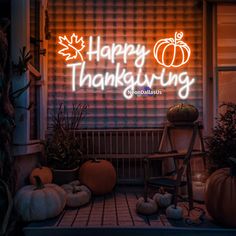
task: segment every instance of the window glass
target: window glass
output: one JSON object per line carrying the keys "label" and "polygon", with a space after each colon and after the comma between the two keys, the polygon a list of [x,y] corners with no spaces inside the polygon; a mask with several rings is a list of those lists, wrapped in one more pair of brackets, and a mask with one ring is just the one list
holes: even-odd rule
{"label": "window glass", "polygon": [[224,71],[220,72],[219,71],[218,86],[219,90],[218,91],[218,99],[220,105],[223,102],[231,102],[236,103],[236,71]]}
{"label": "window glass", "polygon": [[218,66],[236,66],[236,4],[232,5],[228,5],[218,5],[217,10],[217,62]]}

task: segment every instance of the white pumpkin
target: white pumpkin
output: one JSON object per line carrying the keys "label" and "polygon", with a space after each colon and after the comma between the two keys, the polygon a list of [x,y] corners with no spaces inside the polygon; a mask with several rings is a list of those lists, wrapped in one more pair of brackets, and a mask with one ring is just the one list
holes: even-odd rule
{"label": "white pumpkin", "polygon": [[146,202],[145,199],[142,197],[140,197],[137,201],[136,205],[136,209],[137,213],[139,213],[145,215],[150,215],[156,213],[158,209],[156,202],[152,199],[151,198],[147,198]]}
{"label": "white pumpkin", "polygon": [[160,188],[159,193],[156,193],[153,197],[153,199],[159,206],[164,208],[169,206],[170,204],[171,206],[172,198],[172,194],[171,194],[167,192],[165,192],[164,188]]}
{"label": "white pumpkin", "polygon": [[74,181],[68,184],[65,184],[61,186],[65,191],[67,194],[67,200],[66,205],[70,207],[79,207],[86,204],[90,201],[91,197],[91,192],[86,186],[82,185],[81,186],[79,181]]}
{"label": "white pumpkin", "polygon": [[29,185],[22,188],[18,191],[14,199],[15,207],[17,211],[24,221],[34,221],[43,220],[54,217],[60,214],[64,208],[66,203],[66,193],[62,188],[57,185],[53,184],[47,184],[43,185],[39,177],[37,175],[35,185]]}
{"label": "white pumpkin", "polygon": [[170,205],[166,210],[166,214],[167,218],[177,220],[179,220],[183,218],[183,209],[181,207],[173,205]]}

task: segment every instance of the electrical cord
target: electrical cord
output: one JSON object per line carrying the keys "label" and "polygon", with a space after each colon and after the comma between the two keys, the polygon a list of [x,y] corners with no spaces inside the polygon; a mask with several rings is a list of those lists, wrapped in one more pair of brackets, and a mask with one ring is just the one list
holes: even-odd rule
{"label": "electrical cord", "polygon": [[199,212],[200,212],[200,213],[199,217],[195,219],[191,219],[190,217],[185,218],[185,220],[184,220],[187,225],[197,226],[202,224],[203,222],[204,224],[206,212],[203,208],[199,207],[195,207],[191,210],[188,210],[190,209],[186,206],[184,206],[188,211],[190,215],[190,212],[194,210],[195,210]]}

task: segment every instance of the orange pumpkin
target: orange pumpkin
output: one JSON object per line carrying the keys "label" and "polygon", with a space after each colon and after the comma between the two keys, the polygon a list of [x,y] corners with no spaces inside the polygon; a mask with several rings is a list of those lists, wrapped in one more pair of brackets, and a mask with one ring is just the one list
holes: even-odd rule
{"label": "orange pumpkin", "polygon": [[47,167],[43,166],[42,166],[34,169],[33,169],[30,175],[30,183],[34,185],[36,184],[34,176],[39,176],[43,184],[53,183],[52,182],[53,177],[51,169]]}
{"label": "orange pumpkin", "polygon": [[210,176],[207,182],[206,187],[206,191],[205,202],[208,212],[212,217],[216,221],[221,224],[230,227],[236,227],[236,219],[235,215],[236,209],[236,176],[232,174],[232,171],[228,168],[224,168],[216,171]]}
{"label": "orange pumpkin", "polygon": [[94,195],[100,195],[108,193],[112,191],[116,183],[116,174],[115,170],[113,166],[109,161],[103,160],[92,160],[84,163],[81,167],[79,172],[81,184],[88,186]]}
{"label": "orange pumpkin", "polygon": [[153,51],[154,56],[158,63],[163,66],[168,67],[179,67],[186,63],[189,59],[190,57],[191,51],[189,47],[185,42],[181,41],[183,34],[182,32],[176,32],[174,38],[167,38],[159,40],[155,45]]}

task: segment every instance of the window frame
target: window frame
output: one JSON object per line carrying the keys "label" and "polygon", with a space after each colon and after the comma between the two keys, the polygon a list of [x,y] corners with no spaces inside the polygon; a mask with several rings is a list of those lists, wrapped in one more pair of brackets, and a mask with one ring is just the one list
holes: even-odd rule
{"label": "window frame", "polygon": [[[29,64],[29,70],[25,73],[20,76],[12,73],[13,91],[27,84],[30,77],[30,73],[39,78],[40,76],[40,80],[36,82],[41,86],[40,91],[40,100],[39,135],[39,139],[30,139],[30,111],[25,109],[16,109],[16,127],[14,133],[13,140],[14,146],[13,151],[13,155],[17,156],[20,155],[25,155],[40,152],[42,151],[42,147],[41,142],[45,137],[46,130],[47,104],[47,56],[40,55],[40,71],[37,70],[33,65]],[[19,51],[25,45],[28,51],[30,48],[30,0],[12,0],[11,5],[11,60],[16,63],[17,63],[19,55]],[[43,39],[43,42],[39,44],[41,48],[47,49],[47,43],[45,39],[44,25],[45,23],[45,12],[47,5],[47,0],[40,0],[40,18],[42,22],[40,24],[40,39]],[[29,90],[28,88],[17,100],[16,105],[22,107],[26,107],[30,104]]]}
{"label": "window frame", "polygon": [[204,108],[203,112],[204,116],[203,118],[205,130],[204,131],[207,135],[211,134],[213,128],[216,124],[216,119],[214,118],[218,116],[218,93],[219,71],[236,71],[236,66],[218,66],[217,61],[217,4],[227,4],[232,3],[236,4],[234,0],[220,1],[222,0],[204,0],[203,4],[204,10],[203,12],[204,16],[203,25],[204,23],[203,30],[203,39],[204,37],[203,44],[203,73],[204,81],[203,86],[204,84],[203,92],[204,90],[203,99]]}
{"label": "window frame", "polygon": [[[213,12],[214,16],[213,14],[214,22],[213,20],[214,26],[214,35],[213,40],[214,40],[213,44],[214,46],[213,50],[214,50],[213,56],[214,64],[213,70],[214,78],[214,117],[217,117],[219,114],[219,98],[218,94],[219,90],[219,72],[225,72],[236,71],[236,65],[234,66],[218,66],[218,49],[217,51],[218,46],[217,29],[218,31],[217,12],[217,8],[219,5],[223,5],[229,3],[234,4],[232,3],[236,4],[236,2],[230,1],[228,1],[224,3],[220,1],[216,1],[216,4],[214,4]],[[215,118],[214,120],[214,126],[216,123]]]}

